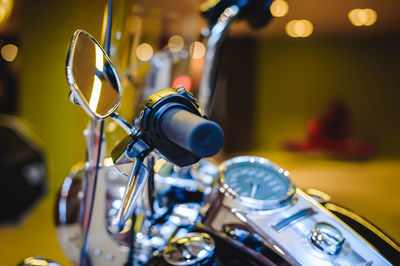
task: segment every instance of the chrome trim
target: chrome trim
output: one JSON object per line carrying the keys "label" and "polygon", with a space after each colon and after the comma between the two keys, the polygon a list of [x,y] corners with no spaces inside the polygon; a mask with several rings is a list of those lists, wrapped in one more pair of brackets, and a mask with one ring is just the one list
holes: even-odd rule
{"label": "chrome trim", "polygon": [[[70,86],[71,91],[74,95],[79,104],[93,119],[97,120],[106,118],[118,108],[121,102],[122,98],[122,91],[120,82],[117,74],[114,68],[111,63],[110,59],[102,47],[90,34],[83,30],[77,30],[74,34],[71,43],[67,56],[66,69],[66,73],[67,81]],[[83,34],[87,36],[100,48],[111,67],[110,69],[115,73],[113,74],[117,77],[116,79],[119,95],[119,96],[114,106],[104,115],[96,114],[89,108],[89,104],[84,98],[84,97],[78,88],[75,82],[71,68],[75,48],[78,37]]]}
{"label": "chrome trim", "polygon": [[40,256],[36,256],[34,257],[30,257],[26,258],[19,264],[17,265],[24,266],[36,266],[40,265],[51,266],[60,266],[62,265],[56,262]]}
{"label": "chrome trim", "polygon": [[279,232],[283,230],[292,224],[293,224],[301,220],[301,219],[309,217],[317,213],[316,211],[315,211],[311,208],[307,208],[301,210],[296,213],[295,213],[288,217],[283,219],[276,224],[271,226],[275,231]]}
{"label": "chrome trim", "polygon": [[[241,204],[254,210],[268,210],[280,208],[290,203],[294,198],[295,193],[296,189],[295,186],[291,180],[287,171],[266,159],[264,158],[253,156],[239,156],[224,162],[220,165],[218,173],[219,173],[219,184],[224,191],[224,192],[229,194],[236,200]],[[276,200],[259,200],[241,196],[226,184],[224,180],[224,174],[230,166],[240,163],[250,163],[259,164],[264,166],[275,171],[283,178],[289,183],[289,188],[286,194],[283,198]]]}
{"label": "chrome trim", "polygon": [[307,188],[309,189],[305,189],[305,193],[306,193],[310,196],[315,200],[321,204],[324,204],[330,201],[331,201],[331,196],[319,190],[311,188]]}
{"label": "chrome trim", "polygon": [[179,266],[194,265],[201,265],[204,260],[208,259],[213,255],[215,248],[215,243],[213,239],[209,234],[205,233],[192,232],[187,234],[183,237],[176,237],[169,241],[163,252],[163,257],[166,262],[171,265]]}
{"label": "chrome trim", "polygon": [[148,169],[146,167],[139,159],[135,158],[134,163],[133,170],[131,174],[126,188],[122,200],[121,205],[116,215],[110,220],[110,224],[109,228],[112,233],[120,233],[125,228],[125,224],[132,215],[137,204],[143,191],[143,189],[149,175]]}
{"label": "chrome trim", "polygon": [[347,216],[356,221],[367,228],[386,242],[396,250],[400,253],[400,249],[399,245],[383,233],[377,228],[373,225],[361,217],[352,212],[349,211],[344,208],[341,207],[331,203],[326,203],[324,206],[329,210],[331,210],[340,213]]}
{"label": "chrome trim", "polygon": [[106,175],[107,168],[103,168],[99,170],[92,213],[93,218],[89,229],[88,240],[88,245],[87,252],[90,258],[91,265],[107,265],[111,266],[124,265],[128,258],[128,252],[125,247],[119,244],[113,237],[107,229],[107,222],[105,217],[107,216],[106,209],[106,188],[107,184]]}
{"label": "chrome trim", "polygon": [[[287,211],[274,214],[275,215],[262,215],[255,213],[247,213],[247,223],[267,241],[273,241],[273,243],[284,251],[286,255],[291,255],[298,262],[305,265],[320,265],[321,263],[338,262],[346,262],[352,264],[363,263],[371,261],[378,265],[390,265],[390,263],[373,247],[360,236],[330,212],[301,190],[297,189],[295,194],[298,194],[298,200],[295,205],[289,207]],[[312,245],[309,239],[310,235],[316,224],[321,222],[328,223],[337,228],[343,235],[346,239],[346,243],[343,248],[342,252],[334,256],[322,253],[316,249],[312,248]],[[272,230],[271,225],[293,213],[300,209],[308,208],[312,207],[317,213],[298,222],[290,225],[287,229],[279,232]]]}
{"label": "chrome trim", "polygon": [[230,25],[239,12],[239,7],[235,5],[227,8],[220,16],[217,23],[212,27],[210,36],[207,42],[206,52],[204,66],[200,82],[198,99],[199,97],[199,104],[202,109],[209,113],[211,99],[215,90],[215,85],[217,77],[217,64],[219,60],[220,47],[230,28]]}
{"label": "chrome trim", "polygon": [[112,112],[109,117],[113,119],[128,135],[133,135],[137,133],[138,131],[138,129],[117,113],[116,112]]}
{"label": "chrome trim", "polygon": [[98,173],[100,169],[100,163],[105,159],[106,153],[106,146],[107,144],[103,134],[104,122],[103,120],[91,120],[88,125],[87,129],[85,129],[84,134],[86,138],[87,155],[87,159],[85,166],[87,173],[86,179],[84,181],[84,190],[83,218],[82,223],[83,233],[80,263],[81,264],[85,261],[87,254],[87,249],[89,245],[89,233],[94,219],[92,219],[93,215],[93,211],[97,195],[99,193],[97,189]]}
{"label": "chrome trim", "polygon": [[[84,164],[82,161],[73,166],[70,172],[63,182],[59,194],[58,203],[56,200],[55,217],[55,224],[58,241],[64,253],[70,261],[77,264],[79,263],[80,251],[82,244],[83,231],[80,223],[82,210],[83,198],[80,198],[79,195],[83,197],[82,184],[83,175],[85,175]],[[75,212],[79,215],[74,216]]]}
{"label": "chrome trim", "polygon": [[315,247],[321,252],[332,256],[337,255],[342,251],[344,244],[346,240],[340,230],[326,222],[318,222],[315,226],[310,235],[309,238],[310,243]]}
{"label": "chrome trim", "polygon": [[[234,223],[241,224],[257,234],[264,240],[264,244],[273,250],[291,265],[327,265],[347,263],[348,265],[372,262],[378,265],[391,265],[378,251],[355,232],[314,199],[299,189],[296,189],[291,201],[280,208],[265,210],[254,209],[244,204],[238,195],[224,183],[222,172],[230,165],[237,162],[255,162],[259,160],[264,163],[279,167],[271,163],[266,159],[249,156],[235,158],[223,163],[220,168],[219,184],[216,185],[206,201],[203,209],[200,213],[202,223],[220,233],[225,225]],[[310,235],[316,224],[326,222],[340,230],[346,240],[340,252],[336,255],[325,254],[313,247],[310,239]],[[284,230],[276,231],[272,227],[277,225],[286,220]],[[311,215],[304,215],[300,212],[309,209]],[[281,173],[286,172],[282,168]],[[300,215],[302,219],[297,219]]]}

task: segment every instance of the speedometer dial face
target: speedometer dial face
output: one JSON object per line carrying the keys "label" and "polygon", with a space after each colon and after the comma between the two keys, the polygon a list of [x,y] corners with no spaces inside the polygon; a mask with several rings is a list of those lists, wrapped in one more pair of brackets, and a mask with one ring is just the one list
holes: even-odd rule
{"label": "speedometer dial face", "polygon": [[257,157],[238,157],[224,163],[223,169],[221,173],[223,183],[225,184],[238,195],[239,195],[242,202],[246,205],[254,205],[252,207],[261,207],[261,208],[274,205],[273,203],[285,202],[294,192],[294,187],[287,175],[289,174],[281,168],[271,163],[265,159]]}
{"label": "speedometer dial face", "polygon": [[231,188],[241,196],[248,197],[259,200],[271,200],[278,199],[285,195],[289,188],[289,182],[281,177],[275,170],[267,169],[261,165],[245,163],[240,163],[228,169],[225,174],[225,181],[229,186]]}

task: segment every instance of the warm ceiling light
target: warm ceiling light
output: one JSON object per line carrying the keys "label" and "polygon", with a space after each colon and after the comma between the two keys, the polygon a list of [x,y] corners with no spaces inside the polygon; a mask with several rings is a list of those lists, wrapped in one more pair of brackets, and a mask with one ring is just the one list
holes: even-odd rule
{"label": "warm ceiling light", "polygon": [[377,12],[375,10],[371,9],[364,9],[364,13],[365,11],[367,15],[367,19],[364,24],[366,26],[370,26],[374,24],[376,22],[377,18]]}
{"label": "warm ceiling light", "polygon": [[289,6],[287,2],[283,0],[276,0],[271,4],[270,9],[271,14],[275,17],[281,17],[285,16],[288,12],[289,8]]}
{"label": "warm ceiling light", "polygon": [[190,53],[193,59],[199,59],[205,55],[206,49],[203,43],[196,41],[190,45]]}
{"label": "warm ceiling light", "polygon": [[8,19],[8,18],[11,13],[13,5],[13,0],[0,0],[0,23],[1,23]]}
{"label": "warm ceiling light", "polygon": [[290,37],[307,37],[311,35],[313,31],[313,26],[311,22],[303,19],[304,20],[292,20],[287,23],[285,28],[287,33]]}
{"label": "warm ceiling light", "polygon": [[146,61],[150,60],[150,59],[153,55],[153,51],[152,47],[149,44],[145,43],[141,43],[136,49],[136,54],[138,58],[142,61]]}
{"label": "warm ceiling light", "polygon": [[14,61],[18,53],[18,47],[12,44],[7,44],[2,47],[0,53],[1,51],[1,55],[6,61],[10,62]]}
{"label": "warm ceiling light", "polygon": [[[362,16],[359,16],[361,9],[353,9],[348,13],[348,17],[351,23],[356,26],[361,26],[363,24],[361,18],[362,20]],[[362,11],[361,14],[364,14]]]}
{"label": "warm ceiling light", "polygon": [[181,85],[183,85],[186,90],[190,91],[191,89],[191,79],[190,77],[186,75],[184,75],[176,77],[172,83],[172,87],[175,88]]}
{"label": "warm ceiling light", "polygon": [[184,45],[184,41],[183,37],[182,37],[178,35],[174,35],[170,37],[168,41],[168,48],[173,52],[178,52],[183,49]]}
{"label": "warm ceiling light", "polygon": [[286,25],[285,29],[287,34],[291,37],[297,37],[293,30],[294,27],[292,26],[299,20],[292,20],[290,21],[286,24]]}
{"label": "warm ceiling light", "polygon": [[356,26],[368,26],[372,25],[376,22],[377,18],[377,14],[375,10],[371,9],[353,9],[348,13],[348,17],[351,23]]}

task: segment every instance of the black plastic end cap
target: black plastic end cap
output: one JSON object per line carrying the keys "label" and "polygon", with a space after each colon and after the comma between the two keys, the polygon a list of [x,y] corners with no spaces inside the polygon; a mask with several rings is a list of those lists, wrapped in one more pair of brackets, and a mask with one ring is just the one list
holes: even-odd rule
{"label": "black plastic end cap", "polygon": [[214,155],[219,152],[223,145],[224,135],[223,131],[219,125],[211,121],[207,121],[200,124],[192,130],[188,141],[190,149],[195,154],[200,157],[209,157]]}

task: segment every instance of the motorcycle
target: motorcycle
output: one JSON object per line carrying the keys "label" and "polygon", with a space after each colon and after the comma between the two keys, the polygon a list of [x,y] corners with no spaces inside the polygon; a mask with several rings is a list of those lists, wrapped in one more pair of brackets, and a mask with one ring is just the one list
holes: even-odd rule
{"label": "motorcycle", "polygon": [[[87,143],[87,162],[75,166],[63,183],[56,206],[56,223],[61,245],[70,260],[80,265],[312,265],[390,265],[399,262],[399,246],[366,220],[340,206],[333,204],[325,194],[314,190],[302,191],[293,184],[287,171],[267,159],[254,156],[243,156],[230,159],[218,165],[211,160],[202,158],[214,156],[222,148],[223,132],[219,126],[208,119],[204,110],[209,111],[215,88],[217,67],[221,46],[232,22],[240,19],[247,20],[253,27],[261,27],[269,20],[268,9],[271,1],[250,0],[246,1],[220,1],[202,11],[209,24],[205,62],[200,85],[199,101],[181,85],[175,88],[154,88],[147,92],[133,125],[116,112],[122,100],[121,84],[109,57],[111,25],[107,24],[103,47],[89,34],[81,30],[76,31],[72,40],[67,61],[67,79],[71,88],[70,101],[80,106],[93,118],[85,132]],[[107,144],[103,132],[105,119],[112,119],[128,134],[112,150],[111,157],[107,157]],[[109,4],[108,13],[113,8]]]}

